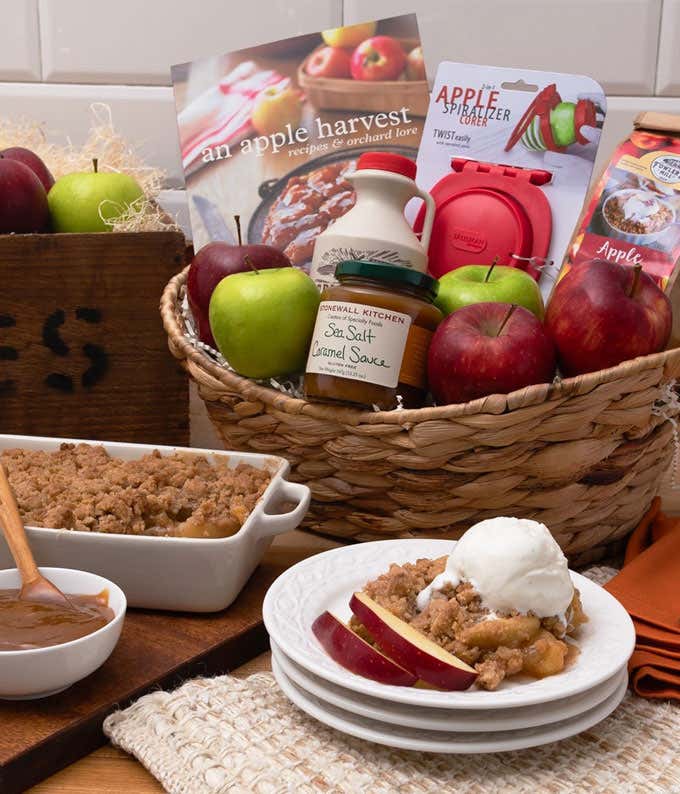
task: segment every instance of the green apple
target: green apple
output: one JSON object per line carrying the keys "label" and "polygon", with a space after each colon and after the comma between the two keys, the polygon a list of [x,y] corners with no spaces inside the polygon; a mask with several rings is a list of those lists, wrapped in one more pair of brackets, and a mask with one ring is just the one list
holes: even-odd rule
{"label": "green apple", "polygon": [[231,274],[220,281],[212,293],[209,306],[209,321],[211,330],[219,350],[235,371],[244,376],[254,378],[266,378],[286,375],[303,371],[314,327],[320,299],[319,291],[311,278],[299,269],[286,267]]}
{"label": "green apple", "polygon": [[93,171],[68,174],[57,180],[48,193],[48,201],[54,232],[86,233],[111,231],[111,227],[104,220],[111,221],[123,214],[131,204],[143,196],[143,191],[137,182],[129,175],[115,172],[98,172],[97,161],[93,160]]}
{"label": "green apple", "polygon": [[485,302],[498,302],[516,304],[525,307],[542,320],[545,312],[543,302],[538,284],[529,274],[517,268],[491,264],[493,265],[469,265],[460,267],[449,272],[439,279],[439,291],[435,304],[446,316],[466,305]]}

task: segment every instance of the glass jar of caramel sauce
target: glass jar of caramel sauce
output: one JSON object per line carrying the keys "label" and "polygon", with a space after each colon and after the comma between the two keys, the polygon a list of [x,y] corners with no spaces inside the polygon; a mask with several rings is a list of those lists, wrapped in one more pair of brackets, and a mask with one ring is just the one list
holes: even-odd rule
{"label": "glass jar of caramel sauce", "polygon": [[335,274],[338,284],[327,288],[323,291],[306,367],[304,382],[305,396],[311,400],[343,403],[389,410],[402,406],[406,408],[422,407],[427,391],[427,351],[432,336],[443,315],[433,304],[439,283],[431,276],[408,268],[370,261],[350,260],[338,263]]}

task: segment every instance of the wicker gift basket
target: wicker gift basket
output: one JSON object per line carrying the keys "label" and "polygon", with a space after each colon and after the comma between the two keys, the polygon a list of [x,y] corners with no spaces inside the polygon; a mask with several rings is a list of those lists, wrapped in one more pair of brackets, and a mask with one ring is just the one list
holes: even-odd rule
{"label": "wicker gift basket", "polygon": [[633,360],[606,370],[457,405],[377,412],[310,403],[236,375],[199,350],[188,337],[182,307],[186,270],[169,281],[161,300],[161,312],[171,351],[192,377],[227,448],[284,455],[292,464],[291,478],[310,485],[314,498],[305,522],[306,528],[326,535],[361,540],[408,537],[458,538],[474,521],[502,514],[532,518],[546,523],[574,565],[599,559],[624,539],[649,507],[678,445],[676,425],[680,407],[674,388],[680,373],[680,347]]}

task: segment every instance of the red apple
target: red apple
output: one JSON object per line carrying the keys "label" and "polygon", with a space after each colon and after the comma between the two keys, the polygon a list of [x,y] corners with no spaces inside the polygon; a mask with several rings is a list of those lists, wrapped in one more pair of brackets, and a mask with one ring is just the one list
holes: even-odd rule
{"label": "red apple", "polygon": [[557,348],[559,366],[564,375],[571,376],[615,366],[625,360],[662,351],[668,343],[672,325],[672,311],[669,299],[650,276],[638,265],[633,268],[605,260],[594,259],[575,265],[557,284],[546,313],[546,328]]}
{"label": "red apple", "polygon": [[45,164],[40,157],[30,150],[23,147],[11,147],[0,151],[0,158],[4,158],[14,160],[22,163],[30,168],[40,180],[46,192],[50,190],[55,181],[53,176]]}
{"label": "red apple", "polygon": [[477,671],[429,639],[363,593],[354,593],[350,602],[350,607],[383,652],[400,665],[408,670],[423,681],[437,688],[447,690],[465,690],[477,679]]}
{"label": "red apple", "polygon": [[406,65],[406,56],[399,42],[389,36],[374,36],[361,43],[355,50],[351,57],[351,74],[354,79],[366,81],[383,81],[396,80],[403,71]]}
{"label": "red apple", "polygon": [[187,294],[190,308],[198,327],[199,339],[215,349],[216,344],[210,328],[208,316],[210,300],[214,289],[221,280],[231,274],[245,272],[254,268],[258,270],[287,267],[291,267],[290,261],[285,254],[272,246],[264,245],[234,245],[221,241],[215,241],[204,246],[194,257],[189,270],[187,280]]}
{"label": "red apple", "polygon": [[22,163],[11,159],[0,158],[0,233],[27,233],[44,231],[49,226],[49,212],[46,192],[40,180],[30,168]]}
{"label": "red apple", "polygon": [[406,76],[408,80],[426,80],[426,71],[422,48],[420,45],[410,51],[407,57],[406,70]]}
{"label": "red apple", "polygon": [[462,403],[492,394],[506,394],[533,384],[552,382],[556,367],[554,346],[540,322],[533,313],[522,307],[504,303],[487,303],[464,306],[447,317],[438,327],[431,342],[428,355],[428,374],[431,391],[439,404]]}
{"label": "red apple", "polygon": [[351,74],[350,69],[350,56],[347,51],[339,47],[333,47],[327,46],[313,52],[307,61],[306,66],[306,71],[309,75],[314,77],[337,78],[350,78]]}
{"label": "red apple", "polygon": [[397,664],[360,637],[345,624],[326,610],[315,620],[312,626],[313,633],[332,659],[353,673],[380,683],[401,686],[412,686],[418,681],[417,676]]}

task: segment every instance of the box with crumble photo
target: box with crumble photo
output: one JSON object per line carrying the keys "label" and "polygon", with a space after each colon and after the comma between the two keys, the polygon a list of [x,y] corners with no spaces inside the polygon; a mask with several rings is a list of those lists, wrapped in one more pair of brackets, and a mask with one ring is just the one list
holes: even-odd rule
{"label": "box with crumble photo", "polygon": [[593,189],[566,256],[564,272],[574,265],[587,260],[602,259],[630,266],[640,265],[669,294],[676,280],[678,258],[680,254],[680,116],[647,112],[638,115],[634,123],[634,129],[627,138],[618,145],[601,177]]}

